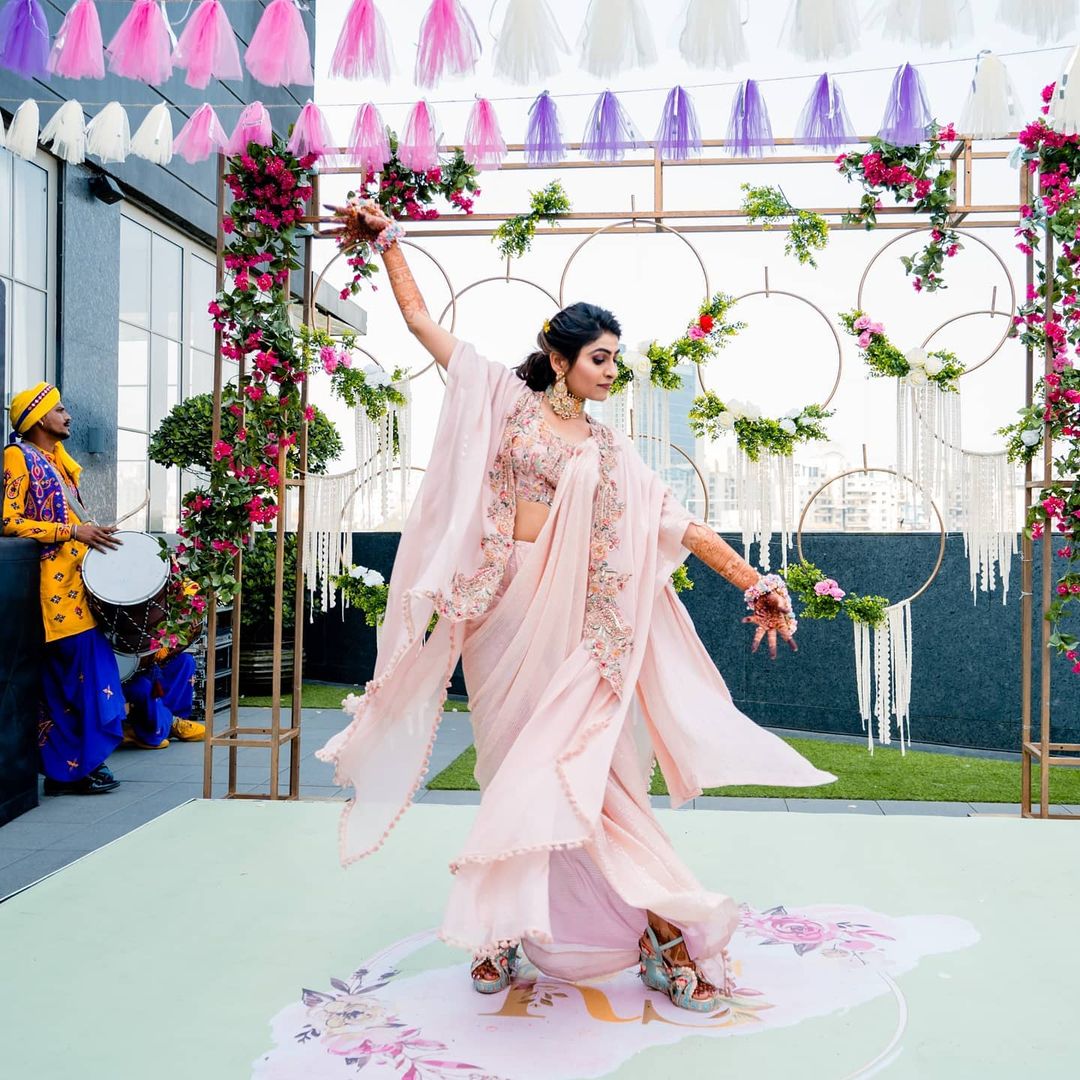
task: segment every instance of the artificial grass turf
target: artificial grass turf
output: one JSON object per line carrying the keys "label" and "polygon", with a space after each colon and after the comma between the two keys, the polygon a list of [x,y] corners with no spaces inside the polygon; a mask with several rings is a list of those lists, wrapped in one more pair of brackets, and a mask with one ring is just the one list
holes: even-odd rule
{"label": "artificial grass turf", "polygon": [[[1017,803],[1020,799],[1020,763],[912,750],[902,757],[898,749],[876,748],[872,756],[863,745],[794,738],[785,740],[819,768],[838,776],[835,783],[812,788],[791,788],[744,786],[708,789],[703,794],[730,797],[763,797],[804,799],[937,801]],[[427,785],[437,790],[478,790],[474,777],[475,747],[470,747]],[[1052,802],[1071,804],[1080,803],[1080,770],[1056,770],[1051,777]],[[666,795],[668,791],[660,771],[655,772],[650,794]],[[1038,790],[1038,772],[1036,768],[1032,784]]]}
{"label": "artificial grass turf", "polygon": [[[302,708],[339,710],[344,697],[350,693],[359,695],[364,693],[364,687],[356,685],[310,682],[304,681],[301,704]],[[272,703],[269,695],[253,695],[240,697],[240,705],[258,707],[269,707]],[[444,707],[445,711],[468,711],[467,702],[459,700],[447,700]],[[282,694],[282,706],[291,704],[292,694]]]}

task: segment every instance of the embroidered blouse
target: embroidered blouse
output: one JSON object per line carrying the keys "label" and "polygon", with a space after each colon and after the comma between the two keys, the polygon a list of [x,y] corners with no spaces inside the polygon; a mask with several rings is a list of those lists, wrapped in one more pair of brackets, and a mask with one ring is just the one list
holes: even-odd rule
{"label": "embroidered blouse", "polygon": [[46,642],[74,635],[95,626],[96,622],[88,606],[81,568],[86,546],[71,539],[71,528],[81,521],[66,495],[67,486],[74,487],[74,478],[66,475],[53,455],[40,451],[38,456],[55,472],[63,491],[64,521],[36,519],[30,488],[35,479],[31,474],[22,450],[13,444],[4,449],[3,490],[3,535],[26,537],[43,543],[41,568],[40,599]]}
{"label": "embroidered blouse", "polygon": [[534,391],[524,395],[523,407],[515,412],[510,419],[511,430],[507,433],[516,499],[552,506],[556,488],[566,462],[580,444],[565,439],[552,429],[544,418],[541,406],[542,392]]}

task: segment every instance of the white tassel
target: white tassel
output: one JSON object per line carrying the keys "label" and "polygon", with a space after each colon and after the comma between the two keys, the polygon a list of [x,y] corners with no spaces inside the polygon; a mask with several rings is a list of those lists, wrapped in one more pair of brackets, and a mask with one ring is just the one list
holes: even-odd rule
{"label": "white tassel", "polygon": [[969,92],[961,115],[959,128],[962,134],[985,139],[1004,137],[1019,128],[1021,117],[1017,102],[1017,96],[1004,62],[991,52],[985,50],[976,58],[976,66]]}
{"label": "white tassel", "polygon": [[786,34],[781,30],[781,39],[797,55],[808,60],[843,58],[859,45],[860,27],[854,0],[793,0],[785,24]]}
{"label": "white tassel", "polygon": [[126,160],[130,149],[130,133],[127,113],[119,102],[111,101],[86,126],[87,143],[87,152],[96,156],[104,163],[120,163]]}
{"label": "white tassel", "polygon": [[683,29],[679,41],[679,48],[684,60],[696,67],[710,69],[724,69],[731,68],[747,59],[748,52],[741,20],[741,0],[690,0]]}
{"label": "white tassel", "polygon": [[1080,45],[1073,50],[1061,76],[1057,80],[1055,91],[1050,103],[1049,123],[1054,129],[1064,134],[1073,134],[1080,133]]}
{"label": "white tassel", "polygon": [[495,73],[513,82],[524,84],[546,79],[559,72],[562,65],[560,55],[569,53],[568,46],[546,0],[510,0],[494,52],[493,63]]}
{"label": "white tassel", "polygon": [[86,159],[87,134],[82,107],[77,100],[68,100],[54,113],[41,132],[41,143],[51,144],[53,153],[69,164],[80,164]]}
{"label": "white tassel", "polygon": [[581,65],[585,70],[599,77],[605,78],[635,67],[644,67],[656,62],[657,54],[651,26],[642,0],[592,0],[582,38]]}
{"label": "white tassel", "polygon": [[[935,382],[927,380],[913,387],[907,379],[897,379],[897,467],[899,488],[908,478],[918,490],[916,499],[926,515],[931,515],[931,500],[936,499],[944,511],[946,529],[953,525],[963,477],[963,467],[960,396],[958,392],[943,392]],[[923,351],[913,350],[908,359]]]}
{"label": "white tassel", "polygon": [[26,160],[33,160],[37,153],[39,134],[39,110],[36,101],[28,99],[18,107],[6,136],[6,146],[14,154]]}
{"label": "white tassel", "polygon": [[857,697],[862,728],[868,737],[868,749],[873,753],[871,635],[871,629],[867,624],[853,621]]}
{"label": "white tassel", "polygon": [[1035,36],[1040,44],[1059,42],[1071,35],[1077,26],[1076,0],[999,0],[998,19],[1014,30]]}
{"label": "white tassel", "polygon": [[130,150],[132,154],[159,165],[167,165],[173,157],[173,127],[167,104],[162,102],[152,108],[142,122],[131,140]]}
{"label": "white tassel", "polygon": [[971,9],[968,0],[889,0],[884,22],[884,35],[888,38],[901,41],[912,42],[931,47],[955,43],[971,35],[972,29]]}
{"label": "white tassel", "polygon": [[960,503],[963,508],[962,530],[965,550],[969,563],[969,578],[974,603],[980,592],[991,593],[999,580],[1002,592],[1002,603],[1007,604],[1012,560],[1017,551],[1017,476],[1005,453],[991,454],[963,454],[963,483]]}
{"label": "white tassel", "polygon": [[787,566],[795,520],[794,471],[793,457],[763,453],[754,462],[739,447],[736,451],[736,500],[745,558],[750,562],[750,547],[756,542],[759,548],[758,565],[767,573],[771,568],[771,539],[779,534],[782,566]]}
{"label": "white tassel", "polygon": [[910,603],[906,600],[887,609],[884,624],[872,629],[864,623],[853,622],[856,684],[862,729],[867,733],[868,749],[873,754],[876,725],[877,742],[881,745],[891,745],[894,720],[901,751],[904,755],[910,744],[910,709],[912,674],[912,651],[913,641]]}

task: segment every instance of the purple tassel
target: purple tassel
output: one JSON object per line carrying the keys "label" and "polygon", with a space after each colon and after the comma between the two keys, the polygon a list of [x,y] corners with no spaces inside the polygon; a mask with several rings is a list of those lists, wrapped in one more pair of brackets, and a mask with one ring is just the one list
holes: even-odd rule
{"label": "purple tassel", "polygon": [[632,122],[613,92],[605,90],[597,99],[590,114],[581,144],[581,154],[589,160],[598,161],[614,161],[623,159],[626,148],[638,148],[642,144]]}
{"label": "purple tassel", "polygon": [[0,13],[0,64],[28,79],[46,75],[50,48],[49,30],[45,14],[39,0],[10,0]]}
{"label": "purple tassel", "polygon": [[926,130],[932,119],[932,115],[921,78],[916,68],[908,62],[896,70],[887,107],[877,137],[895,146],[914,146],[926,140]]}
{"label": "purple tassel", "polygon": [[762,157],[766,148],[775,146],[768,110],[755,80],[749,79],[739,85],[734,100],[727,133],[727,151],[731,156],[748,157]]}
{"label": "purple tassel", "polygon": [[795,142],[830,152],[852,142],[857,141],[851,121],[846,109],[840,87],[830,75],[822,74],[817,80],[800,116],[796,130]]}
{"label": "purple tassel", "polygon": [[551,164],[561,161],[565,155],[565,148],[561,132],[556,103],[545,89],[536,99],[529,110],[529,119],[525,142],[525,149],[527,160],[531,165]]}
{"label": "purple tassel", "polygon": [[685,160],[701,154],[702,144],[698,122],[691,97],[681,86],[676,86],[668,93],[655,139],[657,149],[664,160]]}

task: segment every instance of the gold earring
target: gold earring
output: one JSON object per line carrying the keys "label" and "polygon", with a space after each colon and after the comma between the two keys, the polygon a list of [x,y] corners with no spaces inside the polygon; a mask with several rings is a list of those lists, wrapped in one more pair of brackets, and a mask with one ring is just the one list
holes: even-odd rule
{"label": "gold earring", "polygon": [[555,383],[547,389],[546,393],[552,408],[556,415],[563,419],[573,419],[582,413],[584,401],[571,393],[566,386],[566,374],[561,371],[557,373]]}

